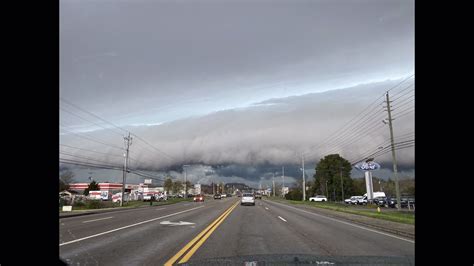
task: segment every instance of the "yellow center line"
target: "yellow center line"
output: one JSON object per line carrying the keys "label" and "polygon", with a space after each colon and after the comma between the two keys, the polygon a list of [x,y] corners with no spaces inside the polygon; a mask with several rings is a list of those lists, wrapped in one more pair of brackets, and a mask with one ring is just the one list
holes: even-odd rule
{"label": "yellow center line", "polygon": [[187,251],[204,235],[225,216],[229,213],[237,206],[239,202],[237,201],[236,203],[229,208],[215,220],[186,245],[171,258],[163,265],[167,266],[171,266],[172,265]]}
{"label": "yellow center line", "polygon": [[179,262],[180,263],[184,263],[188,261],[191,257],[197,250],[210,236],[217,228],[226,218],[237,206],[239,204],[234,204],[236,205],[233,205],[229,212],[227,212],[223,218],[212,228],[197,242],[197,244],[192,247],[187,253]]}

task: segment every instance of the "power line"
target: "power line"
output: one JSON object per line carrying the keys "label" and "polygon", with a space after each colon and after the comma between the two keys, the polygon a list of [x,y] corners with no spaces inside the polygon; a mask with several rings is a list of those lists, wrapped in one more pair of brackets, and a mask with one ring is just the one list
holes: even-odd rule
{"label": "power line", "polygon": [[94,153],[101,154],[109,156],[113,156],[123,158],[123,155],[117,155],[108,153],[100,152],[92,150],[81,148],[76,147],[64,144],[60,144],[58,145],[63,146],[79,150],[81,150]]}
{"label": "power line", "polygon": [[125,132],[129,132],[128,131],[116,125],[109,121],[105,120],[105,119],[100,117],[97,115],[82,108],[61,97],[60,96],[60,100],[78,109],[95,117],[105,122],[106,123],[111,125],[116,128]]}
{"label": "power line", "polygon": [[113,165],[109,165],[97,164],[81,161],[69,159],[60,158],[60,163],[70,164],[75,165],[85,166],[98,168],[105,169],[122,170],[122,167],[117,166]]}
{"label": "power line", "polygon": [[59,108],[62,110],[83,120],[91,123],[97,126],[106,130],[112,130],[109,132],[112,132],[118,135],[122,136],[122,134],[117,132],[118,131],[114,131],[110,128],[107,128],[99,124],[84,118],[72,112],[67,110],[62,107]]}
{"label": "power line", "polygon": [[408,114],[414,111],[414,108],[411,108],[411,109],[407,111],[396,115],[393,119],[399,118]]}
{"label": "power line", "polygon": [[[321,144],[315,145],[309,148],[309,150],[319,148],[323,145],[329,142],[329,140],[334,139],[332,140],[340,139],[341,136],[336,134],[337,133],[341,134],[343,132],[351,128],[352,127],[351,122],[352,124],[356,118],[367,110],[380,99],[384,97],[384,94],[380,96],[371,103],[363,110],[359,113],[342,127],[331,134],[329,138],[325,139]],[[394,86],[388,90],[387,91],[387,92],[392,90],[402,84],[407,80],[414,76],[416,74],[413,74]],[[303,153],[304,154],[308,155],[313,153],[315,152],[309,153],[308,151]],[[363,116],[359,119],[359,120],[363,119],[367,114]],[[351,125],[350,127],[347,126]],[[333,138],[336,137],[336,139]],[[376,107],[379,105],[375,106]]]}
{"label": "power line", "polygon": [[401,107],[411,103],[412,104],[414,104],[414,100],[410,100],[412,101],[407,101],[399,105],[396,105],[396,108],[392,108],[392,110],[396,110],[401,108]]}
{"label": "power line", "polygon": [[[344,132],[352,127],[351,123],[352,124],[358,116],[362,114],[367,110],[381,98],[383,97],[383,95],[381,96],[371,103],[358,114],[350,120],[342,127],[330,134],[328,138],[327,138],[321,143],[313,146],[308,149],[310,150],[319,148],[323,145],[327,143],[332,139],[335,140],[341,137],[337,134],[342,134],[340,133]],[[359,119],[359,120],[365,117],[367,114],[363,116]],[[306,154],[310,154],[307,152],[303,153]],[[373,107],[377,107],[379,105],[377,105]]]}
{"label": "power line", "polygon": [[[411,137],[414,137],[414,132],[410,132],[410,133],[403,134],[396,137],[394,138],[398,140],[399,140]],[[390,140],[387,140],[375,146],[376,148],[374,149],[378,149],[378,147],[382,147],[389,144],[390,142]],[[373,152],[374,148],[370,148],[372,149],[366,150],[366,151],[361,153],[364,158],[368,156],[369,154]]]}
{"label": "power line", "polygon": [[136,137],[136,138],[140,140],[155,150],[162,154],[170,159],[175,160],[177,159],[160,150],[146,141],[142,138],[133,133],[131,134]]}
{"label": "power line", "polygon": [[368,137],[367,134],[370,132],[374,132],[383,126],[381,123],[378,127],[377,124],[381,122],[379,122],[379,118],[375,118],[372,122],[366,124],[362,127],[352,132],[343,139],[335,143],[328,147],[334,146],[326,152],[328,153],[338,149],[341,149],[341,147],[345,147],[352,143],[347,143],[350,141],[352,142],[361,138]]}
{"label": "power line", "polygon": [[407,80],[416,75],[414,74],[410,76],[405,79],[401,82],[390,89],[386,91],[388,92],[394,89],[405,82]]}
{"label": "power line", "polygon": [[399,95],[399,97],[392,99],[392,101],[395,101],[410,93],[414,91],[414,88],[408,91],[402,95],[401,95],[400,94],[404,91],[413,86],[414,86],[414,84],[410,84],[410,85],[406,87],[402,90],[394,94],[393,96]]}
{"label": "power line", "polygon": [[108,161],[99,160],[85,156],[82,156],[68,153],[62,152],[61,151],[58,153],[73,157],[80,158],[84,159],[98,162],[103,163],[111,163]]}
{"label": "power line", "polygon": [[68,132],[82,138],[98,143],[115,148],[117,149],[124,150],[123,148],[103,142],[100,140],[95,139],[90,137],[83,136],[79,134],[66,129],[62,126],[60,127],[62,127],[64,131]]}
{"label": "power line", "polygon": [[[375,158],[387,153],[391,152],[391,146],[389,146],[377,151],[376,151],[369,155],[363,157],[359,157],[360,159],[355,160],[351,161],[351,165],[353,165],[357,164],[357,163],[367,159],[368,158]],[[397,150],[403,148],[414,147],[414,140],[413,142],[401,144],[394,145],[394,150]]]}

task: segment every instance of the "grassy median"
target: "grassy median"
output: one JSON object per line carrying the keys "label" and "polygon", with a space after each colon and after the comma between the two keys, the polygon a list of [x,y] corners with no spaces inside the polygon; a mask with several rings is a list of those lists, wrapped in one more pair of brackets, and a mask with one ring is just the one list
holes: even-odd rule
{"label": "grassy median", "polygon": [[377,206],[373,205],[366,205],[367,210],[354,209],[354,206],[331,202],[316,202],[288,200],[284,200],[280,198],[269,198],[269,199],[278,201],[283,202],[287,202],[291,204],[300,205],[304,205],[336,211],[354,214],[364,216],[385,220],[407,224],[415,224],[415,216],[414,212],[384,211],[384,208],[380,208],[381,212],[377,212]]}

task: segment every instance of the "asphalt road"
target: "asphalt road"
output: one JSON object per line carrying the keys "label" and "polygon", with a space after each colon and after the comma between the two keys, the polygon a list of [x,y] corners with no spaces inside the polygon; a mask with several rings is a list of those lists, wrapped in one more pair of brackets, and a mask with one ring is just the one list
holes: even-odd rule
{"label": "asphalt road", "polygon": [[60,258],[72,265],[162,265],[166,263],[186,263],[199,265],[224,264],[215,258],[228,258],[232,261],[242,259],[254,261],[286,258],[294,258],[297,254],[302,261],[305,255],[331,259],[340,257],[355,258],[362,258],[366,256],[376,256],[383,262],[393,258],[414,258],[414,241],[407,239],[320,215],[314,212],[266,200],[257,200],[256,206],[239,206],[237,197],[219,200],[208,199],[203,203],[180,203],[169,205],[67,218],[60,219]]}

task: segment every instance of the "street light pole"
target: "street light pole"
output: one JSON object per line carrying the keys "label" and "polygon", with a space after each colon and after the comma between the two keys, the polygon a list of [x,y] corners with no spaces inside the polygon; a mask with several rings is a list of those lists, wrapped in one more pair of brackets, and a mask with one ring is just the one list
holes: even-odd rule
{"label": "street light pole", "polygon": [[186,167],[190,165],[183,165],[184,173],[185,193],[184,198],[187,198],[187,172]]}
{"label": "street light pole", "polygon": [[273,172],[272,184],[273,182],[273,197],[275,197],[275,185],[274,178],[275,174]]}
{"label": "street light pole", "polygon": [[284,166],[282,166],[282,184],[283,182],[282,189],[282,194],[284,198],[285,195],[285,189],[284,174]]}

